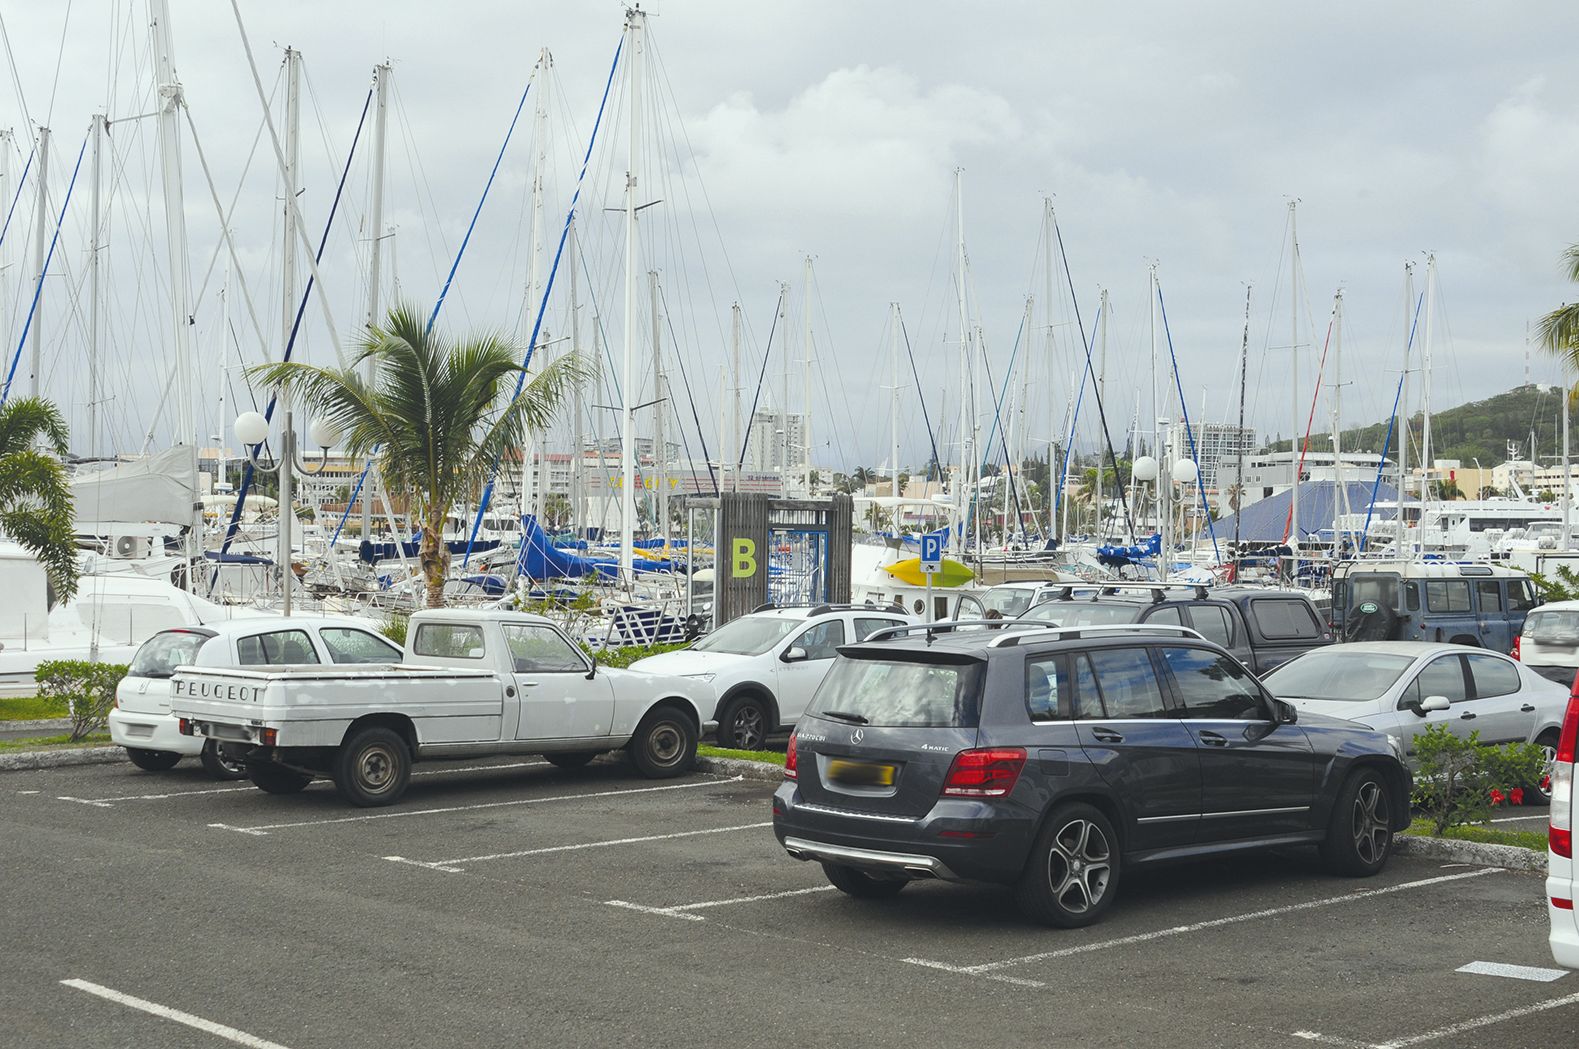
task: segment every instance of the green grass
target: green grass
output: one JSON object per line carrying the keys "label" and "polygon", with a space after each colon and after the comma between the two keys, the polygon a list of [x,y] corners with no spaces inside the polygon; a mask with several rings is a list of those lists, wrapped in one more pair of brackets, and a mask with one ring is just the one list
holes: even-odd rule
{"label": "green grass", "polygon": [[[1441,837],[1450,839],[1489,844],[1508,845],[1545,853],[1548,846],[1547,835],[1541,832],[1497,829],[1483,826],[1460,826],[1449,828]],[[1405,833],[1426,837],[1433,836],[1431,821],[1417,818]]]}
{"label": "green grass", "polygon": [[786,758],[785,753],[781,751],[752,751],[723,748],[707,745],[698,746],[698,756],[720,758],[730,758],[759,761],[784,766]]}
{"label": "green grass", "polygon": [[63,701],[36,696],[0,699],[0,721],[35,720],[66,717],[68,712]]}
{"label": "green grass", "polygon": [[67,734],[7,741],[0,741],[0,752],[11,752],[25,750],[46,749],[65,746],[76,747],[110,744],[110,735],[106,732],[95,732],[75,741]]}

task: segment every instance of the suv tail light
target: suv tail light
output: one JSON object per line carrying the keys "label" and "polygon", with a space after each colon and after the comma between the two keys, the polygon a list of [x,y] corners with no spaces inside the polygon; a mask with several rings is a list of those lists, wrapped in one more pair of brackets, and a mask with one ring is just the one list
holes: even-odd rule
{"label": "suv tail light", "polygon": [[797,745],[796,734],[793,730],[788,741],[785,759],[785,778],[791,780],[798,780],[797,759]]}
{"label": "suv tail light", "polygon": [[1514,635],[1510,656],[1515,660],[1521,660],[1521,645],[1522,635]]}
{"label": "suv tail light", "polygon": [[1023,748],[981,748],[962,751],[955,756],[940,793],[944,796],[983,797],[1004,796],[1011,792],[1026,761],[1027,753]]}
{"label": "suv tail light", "polygon": [[1571,859],[1573,855],[1572,828],[1572,800],[1576,746],[1579,742],[1579,674],[1576,674],[1575,685],[1568,704],[1551,773],[1550,789],[1551,793],[1550,807],[1549,846],[1552,853],[1560,857]]}

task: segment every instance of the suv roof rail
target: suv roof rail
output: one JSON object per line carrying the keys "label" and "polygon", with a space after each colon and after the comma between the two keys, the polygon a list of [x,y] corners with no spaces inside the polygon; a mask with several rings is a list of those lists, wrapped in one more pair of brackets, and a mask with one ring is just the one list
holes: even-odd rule
{"label": "suv roof rail", "polygon": [[1152,603],[1159,603],[1164,600],[1165,591],[1180,589],[1193,589],[1195,600],[1206,600],[1209,584],[1193,582],[1117,582],[1103,585],[1098,592],[1102,595],[1115,595],[1120,590],[1134,590],[1151,591]]}
{"label": "suv roof rail", "polygon": [[899,638],[910,634],[925,633],[929,645],[934,634],[954,632],[967,628],[979,628],[1020,631],[1037,631],[1044,629],[1036,622],[1005,619],[976,619],[972,620],[950,620],[924,624],[912,624],[887,628],[875,632],[862,639],[862,643]]}
{"label": "suv roof rail", "polygon": [[1184,637],[1206,640],[1198,631],[1181,625],[1136,623],[1061,627],[1050,627],[997,637],[988,643],[988,647],[1011,647],[1027,642],[1052,638],[1065,639],[1077,639],[1109,632],[1120,633],[1143,633],[1172,632]]}
{"label": "suv roof rail", "polygon": [[835,611],[870,610],[881,611],[888,610],[892,606],[881,606],[868,601],[863,603],[792,602],[777,603],[770,601],[757,606],[751,610],[751,614],[767,611],[806,608],[811,610],[810,615],[819,615]]}

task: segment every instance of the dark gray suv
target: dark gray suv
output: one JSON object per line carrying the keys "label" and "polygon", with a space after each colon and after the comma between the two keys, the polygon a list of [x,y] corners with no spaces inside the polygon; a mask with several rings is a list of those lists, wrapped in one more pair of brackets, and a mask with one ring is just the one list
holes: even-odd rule
{"label": "dark gray suv", "polygon": [[1386,736],[1355,723],[1296,712],[1267,693],[1234,657],[1187,628],[1143,625],[1061,628],[998,622],[900,628],[844,648],[790,740],[785,781],[772,800],[775,834],[792,857],[820,861],[832,884],[854,897],[891,897],[913,879],[976,880],[1014,885],[1025,913],[1047,924],[1069,927],[1091,924],[1112,903],[1124,870],[1163,861],[1278,846],[1315,845],[1334,872],[1367,877],[1384,868],[1395,832],[1409,824],[1410,775]]}

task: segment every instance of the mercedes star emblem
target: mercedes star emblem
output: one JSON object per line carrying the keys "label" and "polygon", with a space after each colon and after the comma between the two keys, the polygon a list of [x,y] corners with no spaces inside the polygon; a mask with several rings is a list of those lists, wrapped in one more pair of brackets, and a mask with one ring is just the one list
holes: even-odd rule
{"label": "mercedes star emblem", "polygon": [[864,740],[864,731],[858,728],[851,733],[850,738],[851,744],[858,745]]}

